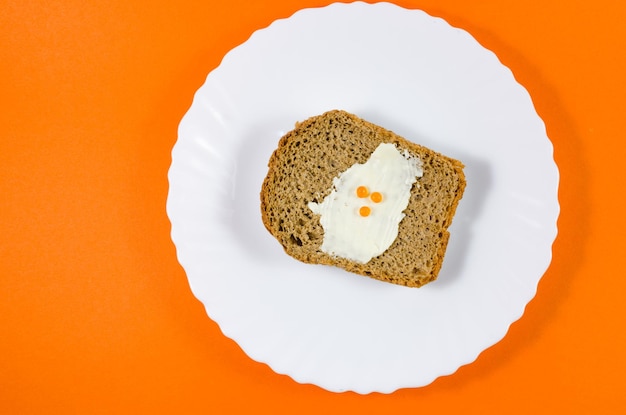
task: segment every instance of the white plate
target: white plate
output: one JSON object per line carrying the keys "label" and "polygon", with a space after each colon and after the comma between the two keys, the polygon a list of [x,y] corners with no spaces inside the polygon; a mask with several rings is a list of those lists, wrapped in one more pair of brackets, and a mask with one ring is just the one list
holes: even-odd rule
{"label": "white plate", "polygon": [[[252,359],[266,363],[276,372],[289,375],[298,382],[314,384],[331,391],[390,392],[399,388],[423,386],[475,360],[480,352],[502,339],[511,323],[521,317],[551,259],[551,246],[556,236],[558,173],[550,140],[526,90],[516,82],[510,70],[466,32],[418,10],[407,10],[391,4],[352,3],[302,10],[253,34],[248,41],[228,53],[199,90],[179,126],[179,138],[173,149],[167,209],[179,260],[186,271],[193,294],[205,305],[208,314]],[[258,195],[270,155],[280,136],[292,128],[295,122],[334,108],[344,109],[466,163],[468,185],[453,222],[447,256],[437,281],[419,289],[401,287],[352,274],[330,267],[301,264],[287,255],[261,224]]]}

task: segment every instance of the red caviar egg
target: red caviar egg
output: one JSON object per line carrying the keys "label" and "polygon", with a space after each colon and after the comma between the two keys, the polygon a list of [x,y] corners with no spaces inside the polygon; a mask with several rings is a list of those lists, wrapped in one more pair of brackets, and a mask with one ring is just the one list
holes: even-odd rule
{"label": "red caviar egg", "polygon": [[382,200],[382,194],[378,192],[373,192],[370,197],[371,200],[375,203],[380,203]]}
{"label": "red caviar egg", "polygon": [[369,195],[369,191],[367,187],[363,186],[359,186],[356,190],[356,193],[359,198],[364,198],[368,196]]}
{"label": "red caviar egg", "polygon": [[370,215],[371,213],[371,208],[367,206],[363,206],[359,209],[359,213],[362,217],[366,217]]}

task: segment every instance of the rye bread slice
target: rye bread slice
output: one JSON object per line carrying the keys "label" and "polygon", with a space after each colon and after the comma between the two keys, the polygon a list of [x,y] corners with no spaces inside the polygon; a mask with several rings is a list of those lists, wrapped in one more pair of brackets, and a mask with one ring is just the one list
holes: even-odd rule
{"label": "rye bread slice", "polygon": [[[269,168],[260,192],[262,221],[267,229],[280,243],[287,254],[305,263],[333,265],[358,274],[401,285],[419,287],[436,279],[441,268],[449,238],[448,228],[451,223],[466,184],[462,163],[400,137],[394,133],[345,111],[333,110],[298,123],[295,128],[281,138],[268,163]],[[326,254],[319,249],[325,235],[319,219],[306,205],[311,202],[321,203],[333,187],[333,179],[355,163],[365,163],[373,151],[383,142],[395,144],[398,149],[405,150],[422,161],[423,175],[412,187],[409,203],[404,212],[405,216],[400,223],[397,238],[386,251],[364,264]]]}

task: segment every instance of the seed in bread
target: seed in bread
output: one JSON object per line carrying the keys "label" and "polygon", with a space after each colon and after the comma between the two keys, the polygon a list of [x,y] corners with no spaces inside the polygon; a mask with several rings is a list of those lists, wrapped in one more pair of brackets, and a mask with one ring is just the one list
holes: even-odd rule
{"label": "seed in bread", "polygon": [[[465,187],[465,178],[462,163],[407,140],[390,131],[366,121],[345,111],[333,110],[298,123],[294,129],[283,136],[268,163],[269,168],[261,189],[261,210],[263,223],[270,233],[280,242],[287,254],[303,262],[338,266],[348,271],[404,286],[418,287],[436,279],[443,261],[449,237],[448,230]],[[375,244],[381,239],[376,232],[360,232],[361,225],[365,229],[375,225],[394,236],[389,245],[372,256],[351,256],[350,239],[357,245],[363,245],[363,239],[372,235]],[[336,207],[330,209],[342,229],[343,246],[348,246],[348,250],[332,248],[328,240],[337,236],[337,232],[322,217],[324,208],[332,205]],[[400,204],[400,211],[384,210],[406,197],[407,201]],[[405,181],[408,185],[405,196],[399,189]],[[344,225],[349,222],[356,226],[354,233]],[[355,175],[351,173],[355,168],[369,172]],[[388,169],[381,158],[389,157]],[[346,207],[343,213],[335,212],[342,206]],[[396,182],[398,175],[408,175]],[[337,203],[338,197],[343,197],[341,203]]]}

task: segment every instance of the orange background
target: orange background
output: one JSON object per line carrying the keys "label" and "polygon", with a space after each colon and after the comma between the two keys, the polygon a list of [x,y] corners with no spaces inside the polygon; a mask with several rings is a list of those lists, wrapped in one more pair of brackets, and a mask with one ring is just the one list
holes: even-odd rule
{"label": "orange background", "polygon": [[398,1],[399,6],[422,9],[470,32],[512,69],[519,82],[528,89],[552,139],[561,175],[559,197],[562,210],[552,264],[539,285],[537,295],[501,342],[483,352],[476,361],[426,387],[381,394],[330,393],[315,386],[299,384],[248,358],[234,342],[224,337],[191,293],[169,236],[170,226],[165,210],[171,149],[177,139],[177,126],[198,87],[227,51],[247,40],[251,33],[302,8],[326,5],[326,1],[302,0],[253,3],[235,0],[219,4],[209,1],[114,0],[106,1],[0,1],[0,407],[0,414],[186,413],[408,413],[625,413],[624,374],[626,367],[626,284],[623,248],[625,227],[622,190],[626,80],[626,3],[618,0],[467,1],[457,0]]}

